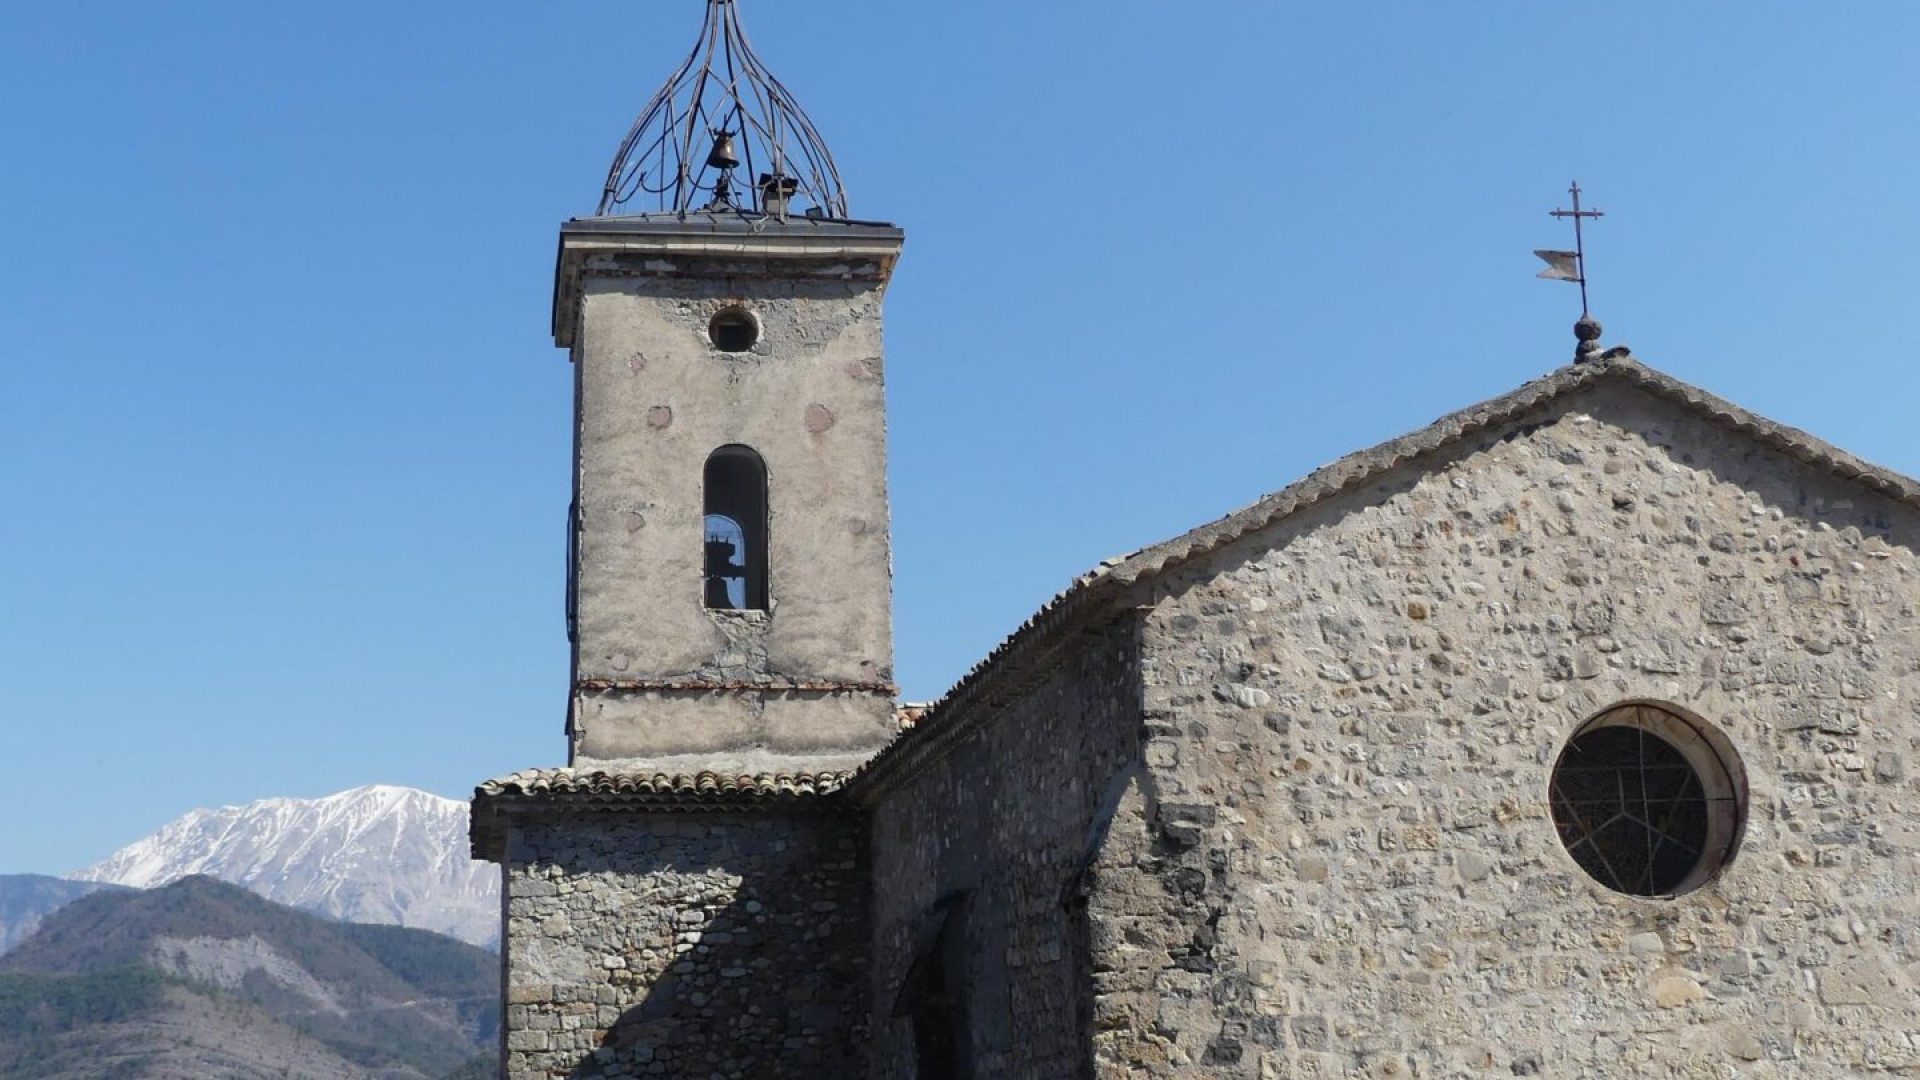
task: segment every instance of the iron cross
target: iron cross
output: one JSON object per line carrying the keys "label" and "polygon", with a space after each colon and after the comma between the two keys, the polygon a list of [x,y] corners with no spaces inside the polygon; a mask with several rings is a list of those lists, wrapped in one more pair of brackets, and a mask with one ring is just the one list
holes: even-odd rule
{"label": "iron cross", "polygon": [[1588,316],[1587,279],[1585,272],[1582,227],[1582,219],[1603,217],[1605,212],[1595,209],[1582,210],[1580,203],[1580,188],[1575,180],[1570,187],[1572,210],[1555,208],[1549,215],[1558,218],[1569,218],[1573,220],[1576,242],[1576,271],[1582,299],[1582,317]]}

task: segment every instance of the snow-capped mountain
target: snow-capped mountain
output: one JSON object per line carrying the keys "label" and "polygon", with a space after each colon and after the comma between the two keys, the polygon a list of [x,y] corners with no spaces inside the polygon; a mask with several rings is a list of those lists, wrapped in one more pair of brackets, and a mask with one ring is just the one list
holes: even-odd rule
{"label": "snow-capped mountain", "polygon": [[424,791],[375,784],[316,799],[270,798],[242,806],[195,810],[70,878],[150,888],[200,873],[236,884],[277,902],[349,921],[398,925],[442,932],[475,944],[497,947],[499,931],[498,869],[469,858],[466,804]]}

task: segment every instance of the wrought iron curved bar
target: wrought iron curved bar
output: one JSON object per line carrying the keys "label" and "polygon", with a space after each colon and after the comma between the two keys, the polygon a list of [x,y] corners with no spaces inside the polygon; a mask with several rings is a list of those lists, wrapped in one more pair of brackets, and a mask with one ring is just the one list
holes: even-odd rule
{"label": "wrought iron curved bar", "polygon": [[[831,218],[846,218],[848,205],[839,172],[816,127],[787,90],[751,49],[740,23],[736,0],[708,0],[702,34],[685,60],[649,102],[624,139],[609,171],[597,215],[729,209],[779,213],[797,202]],[[724,165],[729,156],[717,147],[730,136],[727,148],[738,165]]]}

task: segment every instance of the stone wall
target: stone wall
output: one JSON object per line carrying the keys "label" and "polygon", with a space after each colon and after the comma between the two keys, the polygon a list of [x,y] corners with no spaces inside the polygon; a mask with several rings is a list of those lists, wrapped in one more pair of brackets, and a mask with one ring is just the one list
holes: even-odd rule
{"label": "stone wall", "polygon": [[[1092,897],[1102,1075],[1317,1077],[1856,1076],[1920,1071],[1920,792],[1914,764],[1920,729],[1920,514],[1625,387],[1606,387],[1564,400],[1530,424],[1486,433],[1444,460],[1335,497],[1161,580],[1143,632],[1147,779],[1113,824]],[[1569,733],[1607,705],[1632,698],[1669,702],[1719,728],[1741,755],[1752,792],[1743,848],[1717,881],[1677,899],[1634,899],[1599,886],[1562,849],[1546,803],[1550,769]]]}
{"label": "stone wall", "polygon": [[865,1038],[866,874],[856,820],[841,815],[780,816],[769,814],[612,815],[514,828],[504,875],[507,1080],[673,1076],[814,1077],[857,1074]]}
{"label": "stone wall", "polygon": [[[850,768],[893,734],[889,543],[882,338],[883,276],[855,279],[805,263],[767,260],[752,274],[720,277],[713,260],[681,255],[675,275],[593,268],[580,281],[580,329],[575,348],[577,432],[576,678],[583,681],[571,714],[575,763],[642,762],[664,771],[819,771]],[[704,606],[704,470],[710,454],[731,444],[750,447],[767,470],[768,612],[714,611]],[[737,307],[750,311],[763,333],[746,352],[722,352],[708,338],[709,321],[720,311]],[[792,686],[837,687],[839,692],[795,695]],[[715,684],[736,687],[724,697],[705,692]]]}
{"label": "stone wall", "polygon": [[874,1013],[871,1076],[904,1079],[915,1076],[913,1025],[896,1012],[914,960],[934,948],[944,920],[956,918],[956,1020],[963,1028],[974,1077],[1066,1078],[1081,1075],[1088,1061],[1087,927],[1082,895],[1083,870],[1131,776],[1137,771],[1139,712],[1135,627],[1129,621],[1080,642],[1083,651],[1039,684],[991,704],[974,703],[941,717],[940,724],[973,727],[935,759],[919,765],[902,788],[881,792],[871,807],[871,846],[875,883],[872,988]]}

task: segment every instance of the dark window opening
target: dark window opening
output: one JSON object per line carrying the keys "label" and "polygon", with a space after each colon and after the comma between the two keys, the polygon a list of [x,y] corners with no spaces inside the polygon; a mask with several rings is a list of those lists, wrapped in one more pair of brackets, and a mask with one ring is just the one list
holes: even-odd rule
{"label": "dark window opening", "polygon": [[968,959],[965,909],[967,895],[960,892],[937,903],[932,917],[937,920],[937,931],[920,948],[906,976],[892,1014],[910,1021],[914,1047],[915,1080],[969,1080],[973,1076],[966,979]]}
{"label": "dark window opening", "polygon": [[570,502],[567,514],[565,553],[565,619],[567,639],[570,643],[577,640],[578,588],[579,518],[577,502]]}
{"label": "dark window opening", "polygon": [[757,343],[759,335],[759,324],[751,313],[741,307],[728,307],[715,314],[709,323],[709,337],[713,345],[721,351],[732,353],[747,352]]}
{"label": "dark window opening", "polygon": [[[955,1019],[956,1003],[937,991],[925,995],[916,1000],[911,1007],[911,1021],[915,1051],[915,1080],[961,1080],[958,1064],[959,1050]],[[942,966],[937,965],[932,978],[945,979],[945,973]]]}
{"label": "dark window opening", "polygon": [[1700,885],[1734,856],[1744,815],[1740,783],[1728,765],[1732,751],[1688,719],[1651,705],[1633,704],[1610,710],[1586,725],[1569,740],[1553,770],[1550,789],[1551,811],[1558,835],[1575,862],[1598,882],[1618,892],[1645,897],[1672,896]]}
{"label": "dark window opening", "polygon": [[715,451],[706,462],[704,476],[704,606],[717,610],[766,610],[768,606],[767,573],[767,481],[765,464],[756,452],[744,446],[727,446]]}
{"label": "dark window opening", "polygon": [[1586,733],[1571,743],[1554,779],[1553,800],[1557,828],[1570,853],[1593,877],[1622,892],[1638,895],[1669,894],[1691,871],[1701,856],[1708,824],[1703,790],[1691,765],[1664,739],[1635,728],[1613,727]]}

